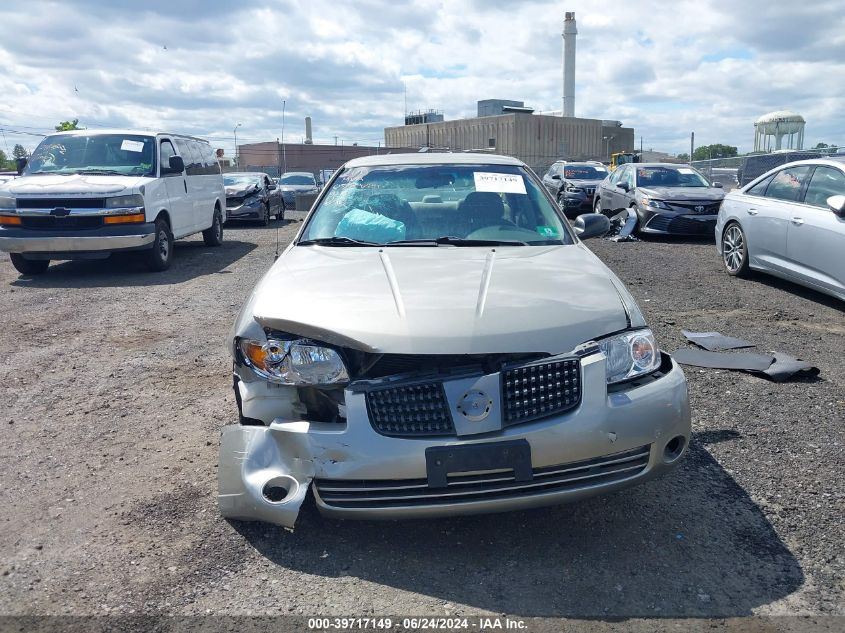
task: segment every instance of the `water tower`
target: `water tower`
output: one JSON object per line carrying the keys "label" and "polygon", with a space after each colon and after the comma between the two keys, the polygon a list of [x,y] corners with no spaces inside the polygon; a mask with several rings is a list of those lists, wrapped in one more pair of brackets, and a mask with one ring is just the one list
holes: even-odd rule
{"label": "water tower", "polygon": [[[803,149],[805,121],[801,115],[788,111],[775,111],[762,116],[754,123],[755,131],[754,151],[768,152],[773,150],[790,149]],[[783,142],[784,137],[787,137],[786,148]],[[774,139],[774,147],[772,147],[772,139]]]}

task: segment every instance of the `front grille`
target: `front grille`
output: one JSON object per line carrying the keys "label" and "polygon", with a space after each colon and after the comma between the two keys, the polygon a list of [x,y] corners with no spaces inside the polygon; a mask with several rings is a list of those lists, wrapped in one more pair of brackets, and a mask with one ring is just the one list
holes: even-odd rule
{"label": "front grille", "polygon": [[226,197],[226,203],[227,207],[231,207],[240,206],[244,201],[244,197]]}
{"label": "front grille", "polygon": [[370,420],[376,431],[384,435],[397,436],[424,436],[451,435],[455,433],[449,409],[441,381],[416,384],[400,385],[371,390],[367,394],[367,404]]}
{"label": "front grille", "polygon": [[647,224],[647,228],[671,233],[696,236],[712,236],[715,226],[715,220],[701,221],[682,216],[677,216],[655,215]]}
{"label": "front grille", "polygon": [[20,216],[23,228],[38,230],[81,230],[98,228],[103,226],[103,220],[101,216]]}
{"label": "front grille", "polygon": [[507,369],[502,372],[502,396],[503,424],[507,426],[522,423],[560,413],[578,406],[581,398],[580,363],[579,359],[564,359],[545,363],[541,362],[533,364]]}
{"label": "front grille", "polygon": [[56,208],[77,209],[100,209],[104,208],[104,198],[17,198],[16,203],[18,209],[52,209]]}
{"label": "front grille", "polygon": [[[678,212],[686,214],[713,215],[718,214],[721,203],[720,201],[714,202],[698,202],[693,201],[689,202],[674,202],[668,203],[671,208]],[[702,207],[702,210],[697,210],[698,207]]]}
{"label": "front grille", "polygon": [[449,476],[446,488],[429,488],[426,479],[384,480],[342,480],[316,479],[315,486],[320,498],[326,505],[339,508],[372,509],[439,505],[519,498],[543,494],[571,491],[615,483],[641,474],[648,465],[650,444],[636,448],[587,460],[532,469],[532,480],[516,482],[513,471],[497,471],[479,474]]}
{"label": "front grille", "polygon": [[592,186],[590,187],[585,187],[583,188],[585,192],[588,196],[590,196],[594,195],[596,188],[597,187]]}

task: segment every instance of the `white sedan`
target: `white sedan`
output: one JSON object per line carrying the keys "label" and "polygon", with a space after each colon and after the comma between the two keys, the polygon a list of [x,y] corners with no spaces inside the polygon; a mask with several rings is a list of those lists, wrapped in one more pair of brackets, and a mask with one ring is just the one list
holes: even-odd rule
{"label": "white sedan", "polygon": [[728,193],[721,206],[715,229],[716,245],[728,273],[735,276],[746,276],[752,270],[766,272],[845,300],[845,260],[841,256],[845,243],[845,160],[835,158],[798,161],[777,167],[738,190]]}

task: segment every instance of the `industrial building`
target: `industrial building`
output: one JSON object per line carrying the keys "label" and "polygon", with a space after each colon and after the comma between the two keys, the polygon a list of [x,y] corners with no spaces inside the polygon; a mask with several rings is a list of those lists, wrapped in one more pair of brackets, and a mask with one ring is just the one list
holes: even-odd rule
{"label": "industrial building", "polygon": [[616,121],[518,113],[509,113],[497,115],[422,124],[391,127],[385,128],[385,144],[391,146],[445,149],[456,151],[482,150],[516,157],[523,161],[538,173],[543,173],[556,159],[609,161],[611,153],[634,150],[634,130]]}

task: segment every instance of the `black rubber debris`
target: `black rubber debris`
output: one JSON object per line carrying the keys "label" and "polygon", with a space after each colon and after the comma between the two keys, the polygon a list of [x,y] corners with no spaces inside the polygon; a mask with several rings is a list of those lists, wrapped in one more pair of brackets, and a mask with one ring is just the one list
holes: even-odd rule
{"label": "black rubber debris", "polygon": [[682,330],[683,335],[691,342],[698,346],[710,351],[717,351],[755,347],[755,344],[745,340],[733,337],[723,335],[717,332],[693,332]]}
{"label": "black rubber debris", "polygon": [[765,354],[748,352],[730,353],[707,351],[697,349],[685,348],[674,351],[671,355],[678,363],[697,367],[744,371],[778,382],[783,382],[795,377],[811,377],[819,374],[819,369],[801,360],[779,352]]}

